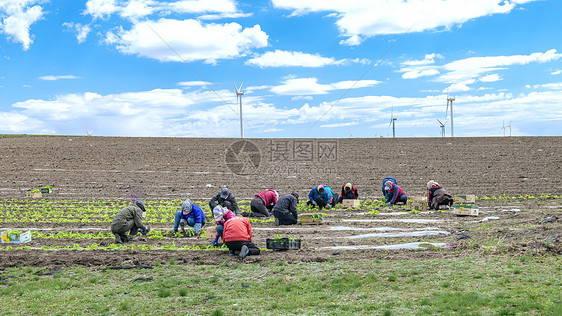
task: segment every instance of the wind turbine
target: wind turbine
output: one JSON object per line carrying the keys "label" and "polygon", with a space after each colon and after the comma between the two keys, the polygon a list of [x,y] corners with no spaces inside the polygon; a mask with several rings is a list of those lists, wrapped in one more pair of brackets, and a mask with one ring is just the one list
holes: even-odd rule
{"label": "wind turbine", "polygon": [[445,137],[446,136],[445,127],[445,123],[446,125],[447,121],[444,123],[443,123],[438,119],[436,120],[439,122],[441,131],[441,137]]}
{"label": "wind turbine", "polygon": [[242,105],[242,97],[244,94],[241,90],[243,83],[238,87],[237,88],[235,82],[234,84],[236,92],[237,100],[238,101],[239,99],[240,109],[240,128],[241,138],[244,138],[243,124]]}
{"label": "wind turbine", "polygon": [[389,125],[389,128],[392,124],[393,135],[393,138],[395,138],[395,121],[398,119],[393,117],[393,108],[392,106],[391,113],[391,117]]}
{"label": "wind turbine", "polygon": [[92,136],[92,134],[93,132],[89,130],[88,129],[87,127],[86,130],[87,136]]}
{"label": "wind turbine", "polygon": [[453,116],[453,101],[455,101],[455,98],[450,98],[447,90],[447,100],[446,117],[449,107],[449,103],[450,105],[450,111],[451,129],[451,137],[454,137],[454,133]]}
{"label": "wind turbine", "polygon": [[499,130],[503,130],[504,138],[506,136],[506,132],[505,134],[506,129],[505,125],[505,121],[503,121],[503,124],[501,129]]}
{"label": "wind turbine", "polygon": [[505,127],[509,128],[509,137],[511,138],[512,137],[511,132],[511,121],[510,121],[508,126]]}
{"label": "wind turbine", "polygon": [[348,137],[353,138],[354,136],[354,135],[352,131],[352,128],[350,128],[350,136]]}

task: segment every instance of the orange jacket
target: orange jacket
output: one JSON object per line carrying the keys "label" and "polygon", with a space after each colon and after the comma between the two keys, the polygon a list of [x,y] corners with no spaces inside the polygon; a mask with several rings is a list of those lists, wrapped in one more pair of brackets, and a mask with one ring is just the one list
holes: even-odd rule
{"label": "orange jacket", "polygon": [[224,225],[223,240],[224,242],[235,241],[251,241],[252,235],[252,229],[248,218],[237,216],[227,221]]}

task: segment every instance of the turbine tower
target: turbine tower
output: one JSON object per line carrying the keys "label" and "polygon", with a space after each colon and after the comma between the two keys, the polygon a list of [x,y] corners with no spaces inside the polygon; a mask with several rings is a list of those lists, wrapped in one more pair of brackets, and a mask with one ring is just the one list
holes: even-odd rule
{"label": "turbine tower", "polygon": [[242,107],[242,97],[244,94],[241,90],[243,83],[239,86],[241,87],[236,87],[236,85],[234,82],[235,90],[236,90],[237,102],[239,99],[240,113],[240,128],[241,138],[244,138],[243,122]]}
{"label": "turbine tower", "polygon": [[445,137],[446,135],[445,128],[445,124],[448,122],[443,123],[438,119],[436,120],[439,122],[441,131],[441,137]]}
{"label": "turbine tower", "polygon": [[451,137],[454,137],[454,133],[453,116],[453,101],[455,101],[455,98],[451,98],[450,99],[449,94],[447,91],[447,100],[446,117],[449,107],[449,103],[450,105],[450,111],[451,129]]}
{"label": "turbine tower", "polygon": [[391,112],[391,116],[390,120],[389,127],[392,125],[393,134],[393,138],[395,138],[395,121],[398,119],[393,117],[393,108],[392,106]]}
{"label": "turbine tower", "polygon": [[511,121],[510,121],[508,126],[505,127],[509,128],[509,137],[511,138],[512,137],[511,130]]}
{"label": "turbine tower", "polygon": [[87,136],[92,136],[92,131],[91,131],[87,128],[86,127],[86,132]]}
{"label": "turbine tower", "polygon": [[502,128],[499,130],[503,130],[503,135],[505,138],[506,134],[506,130],[505,121],[503,121]]}

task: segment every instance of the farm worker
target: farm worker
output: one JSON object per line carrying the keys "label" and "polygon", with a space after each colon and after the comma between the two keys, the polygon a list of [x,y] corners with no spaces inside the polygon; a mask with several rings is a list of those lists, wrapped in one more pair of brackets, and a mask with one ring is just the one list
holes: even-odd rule
{"label": "farm worker", "polygon": [[430,180],[427,184],[427,201],[429,209],[433,209],[438,210],[440,205],[446,205],[450,207],[453,203],[453,196],[449,193],[441,186],[434,180]]}
{"label": "farm worker", "polygon": [[387,181],[390,181],[395,184],[398,184],[395,178],[393,177],[385,177],[383,180],[382,185],[382,189],[383,197],[387,200],[389,200],[388,193],[385,189],[385,185]]}
{"label": "farm worker", "polygon": [[216,236],[214,240],[212,241],[212,245],[217,246],[219,237],[222,239],[223,238],[224,224],[229,220],[235,217],[234,213],[228,209],[219,205],[213,210],[213,215],[215,220],[216,226],[215,228],[216,232]]}
{"label": "farm worker", "polygon": [[387,181],[385,184],[385,189],[387,192],[387,198],[385,202],[386,203],[390,206],[395,205],[399,202],[407,203],[407,197],[403,190],[396,184],[395,184],[391,181]]}
{"label": "farm worker", "polygon": [[[116,215],[111,225],[111,231],[115,236],[115,243],[119,244],[130,241],[140,231],[142,235],[146,235],[150,231],[150,227],[144,225],[143,222],[146,216],[146,212],[145,203],[141,200],[136,200],[130,205],[120,210]],[[129,231],[129,236],[125,235]]]}
{"label": "farm worker", "polygon": [[174,232],[178,232],[178,227],[181,226],[182,232],[186,235],[185,226],[186,225],[193,227],[192,232],[197,235],[200,235],[201,229],[205,224],[205,215],[201,208],[196,205],[192,204],[190,200],[186,199],[182,204],[182,209],[175,214]]}
{"label": "farm worker", "polygon": [[228,190],[230,189],[226,188],[223,188],[220,192],[209,201],[209,205],[211,210],[215,210],[213,209],[218,205],[220,205],[227,208],[232,211],[237,215],[239,215],[239,209],[235,198],[233,193]]}
{"label": "farm worker", "polygon": [[291,194],[285,195],[280,198],[279,199],[273,208],[273,214],[275,218],[275,225],[293,225],[298,222],[298,218],[297,207],[299,195],[295,190]]}
{"label": "farm worker", "polygon": [[234,257],[235,251],[239,251],[239,257],[244,258],[248,255],[259,255],[260,249],[256,245],[251,242],[252,236],[252,229],[248,218],[237,216],[229,220],[224,223],[223,241],[229,249],[229,254]]}
{"label": "farm worker", "polygon": [[307,205],[313,205],[311,207],[318,206],[320,210],[324,207],[328,208],[331,206],[335,206],[337,202],[337,196],[330,187],[325,184],[321,184],[313,188],[309,193],[309,201],[307,201]]}
{"label": "farm worker", "polygon": [[357,199],[358,197],[358,193],[356,187],[351,184],[352,183],[347,183],[342,186],[341,194],[340,195],[338,199],[337,203],[341,203],[345,199]]}
{"label": "farm worker", "polygon": [[242,215],[246,217],[269,217],[270,213],[274,206],[277,202],[278,198],[278,193],[272,189],[268,189],[270,190],[265,190],[255,195],[250,204],[251,212],[244,212]]}

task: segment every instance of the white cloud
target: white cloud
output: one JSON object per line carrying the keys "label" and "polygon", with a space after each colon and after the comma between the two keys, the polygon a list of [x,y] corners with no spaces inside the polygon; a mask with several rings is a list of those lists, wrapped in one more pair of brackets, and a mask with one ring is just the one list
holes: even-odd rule
{"label": "white cloud", "polygon": [[33,41],[30,32],[31,25],[41,19],[44,15],[43,8],[40,4],[44,2],[40,0],[4,0],[0,2],[0,33],[6,34],[11,41],[21,43],[24,51],[28,50]]}
{"label": "white cloud", "polygon": [[130,0],[127,5],[120,9],[120,14],[121,16],[130,20],[135,21],[149,15],[153,14],[159,8],[154,6],[158,3],[152,0],[151,0]]}
{"label": "white cloud", "polygon": [[91,30],[91,29],[90,25],[83,25],[79,23],[67,22],[65,22],[64,24],[63,22],[63,26],[69,29],[74,31],[76,33],[76,37],[78,41],[78,43],[83,43],[86,39]]}
{"label": "white cloud", "polygon": [[291,101],[298,101],[302,100],[311,101],[314,99],[312,96],[293,96],[295,97],[291,97]]}
{"label": "white cloud", "polygon": [[358,45],[366,38],[384,34],[399,34],[407,32],[420,32],[431,30],[449,29],[455,26],[476,18],[497,14],[505,14],[511,12],[517,5],[538,0],[479,0],[477,4],[472,0],[431,0],[419,1],[387,0],[367,0],[345,1],[334,0],[312,1],[288,0],[272,0],[273,5],[278,8],[292,10],[294,15],[301,15],[310,12],[337,12],[337,25],[342,36],[347,37],[341,44],[350,45]]}
{"label": "white cloud", "polygon": [[207,86],[211,84],[209,82],[201,81],[187,81],[185,82],[178,82],[177,85],[180,86],[184,87],[201,86]]}
{"label": "white cloud", "polygon": [[[557,90],[561,90],[562,88],[562,83],[549,83],[547,84],[533,85],[532,88],[536,89],[540,88],[544,89]],[[531,88],[532,87],[530,85],[526,85],[527,88]]]}
{"label": "white cloud", "polygon": [[327,128],[335,128],[351,126],[357,125],[360,123],[356,122],[348,122],[346,123],[340,123],[328,124],[320,125],[320,127]]}
{"label": "white cloud", "polygon": [[557,70],[555,71],[554,71],[550,74],[553,75],[558,75],[562,73],[562,70]]}
{"label": "white cloud", "polygon": [[448,88],[445,89],[441,92],[462,92],[471,90],[469,86],[468,85],[472,84],[476,81],[474,79],[471,79],[460,82],[451,84]]}
{"label": "white cloud", "polygon": [[288,51],[276,50],[274,51],[270,51],[246,61],[246,65],[254,65],[262,68],[269,67],[322,67],[332,65],[341,65],[353,63],[364,63],[364,60],[357,59],[353,60],[346,59],[338,60],[332,57],[323,57],[318,54],[311,54],[294,51]]}
{"label": "white cloud", "polygon": [[562,58],[562,54],[557,53],[556,49],[551,49],[544,52],[538,52],[527,55],[496,56],[472,57],[449,62],[444,65],[435,65],[435,58],[440,58],[443,56],[436,54],[427,55],[423,60],[410,60],[402,63],[399,72],[403,72],[402,79],[414,79],[426,76],[434,76],[438,75],[435,80],[439,82],[444,82],[450,84],[449,91],[466,91],[470,90],[469,85],[474,83],[477,78],[481,82],[492,82],[502,80],[500,74],[486,74],[492,72],[507,69],[508,67],[533,63],[544,63],[558,60]]}
{"label": "white cloud", "polygon": [[132,29],[127,31],[122,30],[116,33],[108,33],[107,43],[116,44],[118,50],[127,54],[134,54],[163,61],[180,61],[175,52],[185,61],[204,60],[208,63],[215,63],[219,59],[229,59],[246,55],[251,48],[259,48],[267,46],[268,35],[262,31],[259,24],[247,29],[236,23],[218,24],[204,24],[196,20],[179,20],[161,19],[155,22],[147,21],[135,23]]}
{"label": "white cloud", "polygon": [[303,96],[308,95],[316,95],[327,94],[329,91],[336,90],[369,87],[380,83],[379,81],[373,80],[343,81],[330,84],[319,84],[317,78],[291,78],[284,80],[282,85],[275,86],[270,89],[274,93],[282,95],[299,95]]}
{"label": "white cloud", "polygon": [[48,76],[43,76],[39,77],[40,80],[49,81],[54,81],[64,79],[77,79],[81,78],[73,75],[61,75],[57,76],[51,75],[46,75]]}
{"label": "white cloud", "polygon": [[111,16],[111,15],[119,10],[116,0],[88,0],[86,3],[86,8],[83,12],[83,14],[87,14],[91,15],[94,19],[105,19]]}
{"label": "white cloud", "polygon": [[496,56],[480,57],[472,57],[455,61],[447,64],[443,67],[447,72],[440,76],[439,81],[443,82],[452,83],[479,77],[481,74],[502,69],[509,66],[518,65],[524,65],[537,62],[542,63],[558,60],[558,59],[562,58],[562,54],[557,53],[556,49],[551,49],[543,53],[540,52],[527,55]]}
{"label": "white cloud", "polygon": [[502,80],[498,74],[489,74],[491,75],[487,75],[480,78],[478,79],[482,82],[494,82]]}

